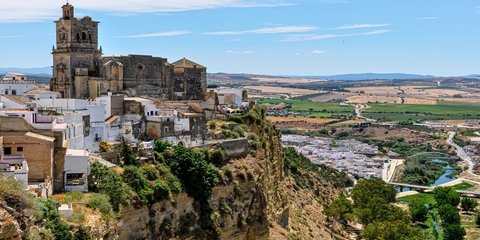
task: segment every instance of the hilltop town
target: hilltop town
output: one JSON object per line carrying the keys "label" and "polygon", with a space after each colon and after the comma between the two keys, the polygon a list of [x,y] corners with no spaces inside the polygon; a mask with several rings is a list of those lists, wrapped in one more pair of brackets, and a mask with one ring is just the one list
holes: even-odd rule
{"label": "hilltop town", "polygon": [[0,139],[2,152],[0,162],[4,175],[11,175],[23,181],[26,188],[42,197],[46,198],[57,192],[70,191],[79,191],[88,192],[89,159],[103,159],[112,162],[118,161],[118,156],[112,151],[107,151],[103,145],[119,150],[123,142],[137,150],[142,162],[154,161],[153,142],[159,139],[174,145],[181,145],[191,148],[199,148],[213,146],[227,148],[231,146],[240,149],[245,148],[245,138],[225,140],[227,136],[218,135],[208,131],[207,120],[227,120],[229,112],[243,112],[248,109],[248,96],[241,90],[219,89],[207,89],[206,78],[206,67],[184,58],[169,64],[166,58],[138,55],[104,57],[98,45],[98,23],[88,16],[77,18],[74,14],[74,6],[68,3],[62,7],[62,16],[55,22],[56,30],[56,46],[52,49],[53,61],[52,77],[49,86],[39,85],[36,81],[27,79],[27,75],[8,71],[0,80],[1,93],[0,98]]}

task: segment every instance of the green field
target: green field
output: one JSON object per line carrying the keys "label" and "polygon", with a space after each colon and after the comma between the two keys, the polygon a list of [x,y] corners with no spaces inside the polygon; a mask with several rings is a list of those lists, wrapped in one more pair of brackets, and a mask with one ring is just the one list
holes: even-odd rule
{"label": "green field", "polygon": [[466,190],[471,188],[475,186],[471,184],[466,182],[462,182],[462,183],[452,186],[455,190]]}
{"label": "green field", "polygon": [[339,103],[323,102],[316,102],[297,100],[291,100],[271,99],[265,99],[260,102],[260,104],[272,103],[270,104],[276,104],[285,103],[293,105],[287,109],[294,111],[310,111],[311,108],[314,112],[318,112],[341,113],[354,113],[353,106],[347,107],[343,107],[339,106]]}
{"label": "green field", "polygon": [[432,193],[420,193],[412,195],[396,198],[397,202],[403,204],[407,204],[415,199],[417,199],[421,201],[425,204],[429,204],[432,205],[436,203],[435,201],[434,194]]}
{"label": "green field", "polygon": [[440,101],[436,105],[416,104],[369,104],[370,107],[364,110],[363,116],[374,119],[380,119],[385,118],[391,121],[414,121],[422,119],[425,120],[435,120],[439,121],[444,120],[471,119],[480,119],[480,104],[452,102]]}

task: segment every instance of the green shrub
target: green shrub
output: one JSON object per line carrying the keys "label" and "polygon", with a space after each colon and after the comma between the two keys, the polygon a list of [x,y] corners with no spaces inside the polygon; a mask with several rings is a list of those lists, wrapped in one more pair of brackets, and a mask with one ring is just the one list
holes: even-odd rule
{"label": "green shrub", "polygon": [[216,130],[216,121],[210,121],[209,124],[209,128],[212,130]]}
{"label": "green shrub", "polygon": [[227,205],[225,201],[221,201],[220,204],[219,209],[221,213],[228,214],[232,214],[232,209]]}
{"label": "green shrub", "polygon": [[247,139],[250,140],[254,141],[258,141],[258,138],[257,134],[256,134],[253,132],[249,132],[247,136]]}
{"label": "green shrub", "polygon": [[234,188],[234,192],[235,196],[240,197],[243,195],[243,191],[242,190],[239,186],[235,186]]}
{"label": "green shrub", "polygon": [[239,126],[235,126],[233,129],[233,132],[236,132],[240,137],[244,137],[245,133],[244,129],[243,128]]}
{"label": "green shrub", "polygon": [[92,193],[88,202],[87,206],[93,209],[97,209],[102,213],[102,217],[107,218],[109,217],[114,218],[114,214],[112,206],[110,202],[110,200],[109,196],[104,194]]}
{"label": "green shrub", "polygon": [[212,154],[209,162],[210,162],[216,165],[221,165],[225,159],[225,158],[227,155],[227,151],[225,150],[219,149],[215,149]]}
{"label": "green shrub", "polygon": [[147,179],[152,181],[157,179],[160,175],[159,171],[153,166],[148,164],[146,164],[141,167],[145,174]]}
{"label": "green shrub", "polygon": [[258,142],[256,141],[252,141],[250,144],[252,148],[256,150],[258,147]]}
{"label": "green shrub", "polygon": [[90,233],[91,232],[90,227],[85,226],[83,225],[79,225],[78,228],[79,229],[75,232],[74,237],[75,240],[89,240],[93,239]]}
{"label": "green shrub", "polygon": [[227,130],[228,128],[229,130],[229,125],[226,123],[222,123],[221,125],[221,129]]}
{"label": "green shrub", "polygon": [[240,136],[237,132],[233,131],[231,131],[228,136],[227,139],[236,139],[240,137]]}
{"label": "green shrub", "polygon": [[71,219],[72,222],[83,222],[85,219],[85,213],[79,208],[74,208]]}
{"label": "green shrub", "polygon": [[172,144],[166,141],[163,141],[159,139],[154,142],[154,151],[159,153],[163,153],[167,148],[172,147]]}
{"label": "green shrub", "polygon": [[81,201],[83,199],[84,195],[85,194],[79,191],[73,191],[65,193],[66,196],[68,197],[68,196],[72,198],[72,201]]}
{"label": "green shrub", "polygon": [[152,188],[154,192],[154,196],[157,201],[160,201],[165,199],[169,199],[171,196],[171,191],[167,183],[160,179],[157,179],[152,186]]}
{"label": "green shrub", "polygon": [[233,172],[231,168],[227,166],[222,167],[221,169],[229,179],[230,181],[233,180]]}

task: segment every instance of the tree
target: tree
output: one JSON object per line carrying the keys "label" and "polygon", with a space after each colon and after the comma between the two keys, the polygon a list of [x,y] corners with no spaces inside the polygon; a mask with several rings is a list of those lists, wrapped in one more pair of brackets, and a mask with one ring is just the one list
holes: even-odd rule
{"label": "tree", "polygon": [[412,218],[412,221],[415,222],[423,222],[427,220],[428,216],[428,209],[422,201],[416,199],[408,203],[410,213]]}
{"label": "tree", "polygon": [[464,228],[458,224],[446,224],[444,228],[444,239],[447,240],[462,240],[466,234],[466,232]]}
{"label": "tree", "polygon": [[121,155],[123,162],[124,165],[127,165],[140,166],[140,162],[138,158],[137,159],[133,151],[129,145],[124,141],[122,144],[121,151]]}
{"label": "tree", "polygon": [[478,206],[478,202],[475,200],[470,198],[464,197],[461,201],[461,207],[463,211],[467,212],[472,211]]}
{"label": "tree", "polygon": [[341,192],[339,196],[339,198],[335,199],[324,211],[326,215],[330,217],[342,219],[342,220],[347,218],[349,214],[353,214],[353,204],[348,200],[343,192]]}
{"label": "tree", "polygon": [[443,204],[445,205],[441,205],[438,209],[438,212],[443,223],[448,224],[460,224],[460,216],[457,211],[456,207],[453,206],[448,204]]}
{"label": "tree", "polygon": [[208,164],[203,158],[201,153],[181,146],[174,146],[174,154],[169,154],[169,157],[165,156],[166,164],[170,167],[171,171],[182,183],[188,195],[193,197],[197,200],[207,200],[210,196],[212,192],[212,188],[217,184],[218,180],[216,176],[215,168],[212,164]]}
{"label": "tree", "polygon": [[370,224],[366,227],[360,236],[368,240],[375,240],[379,239],[390,240],[418,240],[423,239],[422,232],[418,229],[411,227],[407,224],[401,221],[386,221],[382,222],[378,222]]}
{"label": "tree", "polygon": [[442,205],[447,204],[457,207],[460,202],[460,197],[458,193],[451,187],[435,187],[434,191],[433,191],[435,195],[434,196],[435,199],[438,207]]}
{"label": "tree", "polygon": [[143,203],[154,202],[154,193],[149,183],[144,176],[144,172],[141,167],[131,166],[127,166],[124,168],[124,172],[122,176],[124,180],[128,185],[134,189],[138,196],[140,201]]}
{"label": "tree", "polygon": [[160,140],[161,139],[159,139],[154,142],[154,151],[160,153],[164,152],[167,148],[172,147],[172,144],[168,142]]}
{"label": "tree", "polygon": [[477,213],[475,217],[475,222],[478,228],[479,226],[480,228],[480,213]]}
{"label": "tree", "polygon": [[118,211],[121,205],[129,202],[131,194],[131,189],[128,185],[124,183],[122,177],[113,169],[111,169],[97,161],[91,164],[91,172],[88,178],[88,185],[89,191],[94,192],[103,193],[107,194],[110,198],[110,202],[114,210]]}
{"label": "tree", "polygon": [[386,183],[381,179],[377,178],[371,179],[363,179],[358,182],[355,186],[352,191],[352,197],[355,207],[360,207],[360,208],[365,206],[375,198],[383,199],[385,203],[391,203],[395,202],[396,193],[397,193],[393,186]]}

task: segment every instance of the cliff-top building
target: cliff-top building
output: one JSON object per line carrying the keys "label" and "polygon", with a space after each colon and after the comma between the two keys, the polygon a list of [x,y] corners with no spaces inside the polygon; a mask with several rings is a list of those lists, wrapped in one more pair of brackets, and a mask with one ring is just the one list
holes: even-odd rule
{"label": "cliff-top building", "polygon": [[91,17],[75,18],[73,5],[68,3],[62,6],[63,16],[55,22],[56,26],[56,47],[52,48],[53,60],[53,76],[50,82],[50,90],[60,93],[62,98],[89,98],[96,97],[109,93],[125,93],[131,96],[147,95],[162,98],[168,100],[204,100],[206,89],[206,67],[193,62],[187,59],[182,59],[173,63],[169,63],[166,58],[138,55],[116,56],[102,57],[102,48],[98,46],[98,28],[99,22],[93,21]]}

